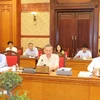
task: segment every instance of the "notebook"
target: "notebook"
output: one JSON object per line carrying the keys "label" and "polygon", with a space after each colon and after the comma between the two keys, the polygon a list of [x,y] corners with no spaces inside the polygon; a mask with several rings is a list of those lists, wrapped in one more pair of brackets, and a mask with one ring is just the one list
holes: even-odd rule
{"label": "notebook", "polygon": [[91,78],[93,75],[93,73],[86,71],[80,71],[78,75],[78,77],[86,77]]}

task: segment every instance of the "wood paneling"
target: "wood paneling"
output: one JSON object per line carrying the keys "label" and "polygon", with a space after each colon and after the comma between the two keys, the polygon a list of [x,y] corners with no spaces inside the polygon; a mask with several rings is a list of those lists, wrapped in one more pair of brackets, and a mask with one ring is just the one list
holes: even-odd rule
{"label": "wood paneling", "polygon": [[50,4],[48,3],[33,3],[35,4],[32,3],[30,4],[22,4],[21,7],[21,11],[24,12],[46,12],[50,11]]}
{"label": "wood paneling", "polygon": [[12,25],[11,21],[12,17],[12,5],[1,5],[0,8],[0,27],[1,25],[0,30],[0,35],[1,33],[0,40],[2,41],[1,44],[2,46],[6,46],[7,45],[7,41],[6,40],[8,40],[8,41],[13,39],[12,38],[11,36],[13,35],[12,32]]}
{"label": "wood paneling", "polygon": [[93,25],[92,20],[93,22],[92,13],[93,12],[84,12],[82,13],[83,12],[79,13],[76,14],[77,26],[76,41],[77,42],[76,46],[78,49],[82,47],[83,44],[85,44],[89,47],[88,48],[92,50],[93,48],[92,43],[93,37],[92,39],[93,33]]}
{"label": "wood paneling", "polygon": [[66,59],[66,67],[72,68],[72,70],[74,70],[78,72],[79,73],[81,71],[87,71],[87,68],[89,64],[90,64],[92,60],[85,60],[71,59]]}
{"label": "wood paneling", "polygon": [[[53,0],[53,1],[51,0],[50,5],[50,25],[50,35],[51,35],[50,39],[50,43],[54,46],[59,43],[60,44],[65,48],[68,49],[69,47],[70,56],[73,56],[75,53],[77,48],[83,47],[82,46],[85,42],[91,50],[92,49],[93,58],[97,56],[98,46],[98,23],[99,17],[98,19],[99,9],[99,0],[88,0],[80,1],[81,3],[80,2],[79,4],[79,0],[73,0],[69,1],[65,0]],[[77,2],[77,4],[73,3],[71,5],[70,1]],[[69,17],[71,13],[73,13],[73,16],[75,17]],[[84,2],[92,2],[90,3],[83,3]],[[61,2],[59,3],[57,3],[57,1]],[[69,2],[70,3],[65,3],[67,2]],[[64,2],[64,3],[60,3],[62,2]],[[69,13],[69,16],[68,15]]]}
{"label": "wood paneling", "polygon": [[58,3],[90,3],[94,0],[57,0]]}
{"label": "wood paneling", "polygon": [[21,38],[49,38],[51,36],[45,35],[21,35]]}
{"label": "wood paneling", "polygon": [[36,67],[37,59],[33,58],[27,58],[21,57],[20,60],[20,67],[25,68],[35,68]]}
{"label": "wood paneling", "polygon": [[63,12],[63,10],[60,14],[59,10],[57,13],[58,19],[56,23],[57,23],[56,39],[55,42],[56,46],[58,44],[62,45],[62,47],[67,49],[68,47],[69,49],[69,56],[74,56],[76,53],[77,52],[77,48],[81,48],[83,44],[87,44],[87,45],[91,50],[92,48],[92,44],[91,46],[92,42],[91,44],[92,40],[92,33],[94,32],[91,32],[91,28],[93,28],[93,24],[91,25],[92,18],[91,20],[91,18],[92,12],[69,12],[71,11],[67,12],[69,11]]}
{"label": "wood paneling", "polygon": [[11,40],[14,42],[14,45],[18,45],[19,47],[20,43],[20,0],[3,0],[5,1],[0,1],[0,47],[7,47],[7,43],[10,39]]}
{"label": "wood paneling", "polygon": [[74,55],[72,54],[73,50],[73,44],[74,46],[73,42],[74,44],[73,38],[75,37],[73,37],[76,31],[74,26],[76,25],[74,15],[75,17],[74,13],[59,13],[58,16],[58,25],[56,35],[56,39],[55,43],[56,45],[59,44],[64,48],[67,48],[65,49],[69,48],[69,56],[70,56]]}
{"label": "wood paneling", "polygon": [[[94,8],[96,4],[95,2],[98,2],[98,0],[55,0],[53,1],[54,3],[56,8],[60,9],[67,8],[71,9],[74,8],[79,8],[77,9],[84,8]],[[94,6],[94,4],[95,4],[95,5]],[[98,4],[97,3],[97,5],[98,5]]]}

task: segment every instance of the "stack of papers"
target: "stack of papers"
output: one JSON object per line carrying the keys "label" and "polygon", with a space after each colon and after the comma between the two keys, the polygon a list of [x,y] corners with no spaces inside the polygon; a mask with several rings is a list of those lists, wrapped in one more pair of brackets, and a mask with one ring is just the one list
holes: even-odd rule
{"label": "stack of papers", "polygon": [[11,67],[2,67],[1,69],[0,67],[0,72],[4,72],[9,70],[13,68]]}
{"label": "stack of papers", "polygon": [[78,75],[78,77],[92,77],[93,75],[93,73],[86,71],[80,71]]}

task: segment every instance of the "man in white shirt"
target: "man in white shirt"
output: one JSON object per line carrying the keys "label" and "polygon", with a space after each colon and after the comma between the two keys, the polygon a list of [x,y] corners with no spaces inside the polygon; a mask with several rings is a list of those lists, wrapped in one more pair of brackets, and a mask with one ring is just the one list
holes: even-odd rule
{"label": "man in white shirt", "polygon": [[38,49],[35,47],[34,47],[33,43],[29,43],[28,45],[28,49],[26,49],[26,51],[22,54],[30,57],[37,57],[38,55]]}
{"label": "man in white shirt", "polygon": [[87,69],[88,69],[88,71],[95,73],[96,73],[97,69],[100,68],[100,57],[97,57],[96,59],[95,57],[89,65]]}
{"label": "man in white shirt", "polygon": [[87,59],[93,58],[92,57],[91,50],[90,52],[85,44],[82,46],[82,50],[81,50],[76,54],[74,58]]}
{"label": "man in white shirt", "polygon": [[5,51],[11,50],[12,51],[17,52],[17,48],[13,46],[13,42],[11,41],[10,41],[6,44],[8,44],[8,46]]}
{"label": "man in white shirt", "polygon": [[7,66],[6,56],[4,54],[0,54],[0,68]]}
{"label": "man in white shirt", "polygon": [[53,47],[50,45],[46,45],[44,48],[44,53],[46,54],[41,55],[38,61],[37,66],[49,66],[49,70],[52,71],[56,70],[59,66],[59,56],[56,54],[52,54],[53,50]]}

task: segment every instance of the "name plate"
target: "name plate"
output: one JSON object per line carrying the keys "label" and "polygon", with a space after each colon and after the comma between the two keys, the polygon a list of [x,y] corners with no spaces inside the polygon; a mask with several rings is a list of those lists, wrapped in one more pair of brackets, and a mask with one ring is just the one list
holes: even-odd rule
{"label": "name plate", "polygon": [[39,73],[49,73],[49,66],[36,66],[36,72]]}

